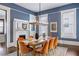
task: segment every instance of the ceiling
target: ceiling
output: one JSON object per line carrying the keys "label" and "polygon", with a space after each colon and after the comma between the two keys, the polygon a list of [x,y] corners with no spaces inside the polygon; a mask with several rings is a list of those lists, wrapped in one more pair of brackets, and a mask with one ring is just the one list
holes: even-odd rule
{"label": "ceiling", "polygon": [[[18,5],[25,8],[34,12],[39,12],[39,3],[15,3]],[[41,3],[40,6],[41,6],[40,11],[43,11],[49,9],[58,7],[69,4],[70,3]]]}

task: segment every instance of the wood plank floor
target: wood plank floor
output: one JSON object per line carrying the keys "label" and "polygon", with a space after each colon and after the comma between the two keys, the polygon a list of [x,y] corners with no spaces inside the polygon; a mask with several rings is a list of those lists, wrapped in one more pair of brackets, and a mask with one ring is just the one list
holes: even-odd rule
{"label": "wood plank floor", "polygon": [[2,56],[6,55],[6,47],[5,43],[0,43],[0,56]]}
{"label": "wood plank floor", "polygon": [[[65,56],[79,56],[79,46],[69,45],[64,44],[60,44],[58,45],[64,47],[68,48]],[[6,54],[6,48],[4,43],[0,43],[0,56],[5,56]],[[13,49],[15,49],[14,47]],[[11,50],[11,49],[10,48],[10,50]]]}
{"label": "wood plank floor", "polygon": [[59,46],[65,47],[69,48],[68,49],[66,53],[66,56],[79,56],[79,46],[70,45],[64,44],[59,44]]}

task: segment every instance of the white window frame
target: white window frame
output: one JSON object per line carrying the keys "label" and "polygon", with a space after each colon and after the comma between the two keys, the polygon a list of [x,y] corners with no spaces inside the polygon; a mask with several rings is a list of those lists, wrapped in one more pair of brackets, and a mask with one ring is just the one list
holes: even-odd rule
{"label": "white window frame", "polygon": [[[43,25],[47,26],[47,30],[46,35],[48,35],[48,18],[48,14],[43,14],[45,15],[40,15],[39,17],[39,26],[42,25]],[[45,17],[45,20],[47,20],[47,22],[43,21],[40,21],[41,18],[42,20],[42,17]],[[40,29],[40,28],[39,27],[39,29]],[[40,32],[40,31],[39,30],[39,32]],[[39,34],[40,36],[40,33]]]}
{"label": "white window frame", "polygon": [[[76,39],[77,38],[76,33],[76,8],[72,8],[74,9],[70,9],[62,11],[61,12],[61,38],[65,38]],[[71,17],[74,17],[74,21],[73,19],[74,23],[73,22],[74,26],[73,25],[74,28],[72,36],[66,36],[69,34],[65,34],[63,31],[63,27],[62,29],[63,23],[62,25],[63,21],[62,23],[63,17],[63,16],[65,13],[69,13],[70,12],[74,12],[74,16]]]}

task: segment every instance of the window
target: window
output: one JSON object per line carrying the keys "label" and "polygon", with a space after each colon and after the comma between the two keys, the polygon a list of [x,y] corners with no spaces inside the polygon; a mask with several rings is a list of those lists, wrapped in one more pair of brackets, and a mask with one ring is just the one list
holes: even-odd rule
{"label": "window", "polygon": [[36,16],[30,14],[29,27],[30,25],[30,36],[34,36],[36,32]]}
{"label": "window", "polygon": [[76,9],[69,9],[67,10],[61,11],[61,37],[64,38],[69,38],[76,39],[77,38],[76,33]]}
{"label": "window", "polygon": [[4,19],[0,19],[0,34],[4,34]]}
{"label": "window", "polygon": [[48,15],[43,15],[39,16],[39,34],[40,36],[43,35],[44,32],[46,36],[47,34],[48,36]]}
{"label": "window", "polygon": [[36,24],[32,23],[31,25],[30,23],[30,36],[34,36],[36,32]]}
{"label": "window", "polygon": [[48,25],[44,24],[40,24],[39,27],[39,34],[40,36],[43,35],[44,32],[46,34],[44,35],[48,35]]}

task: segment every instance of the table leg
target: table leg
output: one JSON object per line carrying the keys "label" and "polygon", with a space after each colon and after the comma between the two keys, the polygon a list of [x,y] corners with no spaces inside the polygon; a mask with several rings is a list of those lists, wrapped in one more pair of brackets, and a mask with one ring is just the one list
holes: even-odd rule
{"label": "table leg", "polygon": [[35,56],[35,45],[33,45],[33,51],[32,55]]}
{"label": "table leg", "polygon": [[18,39],[17,42],[17,56],[19,56],[19,48]]}

